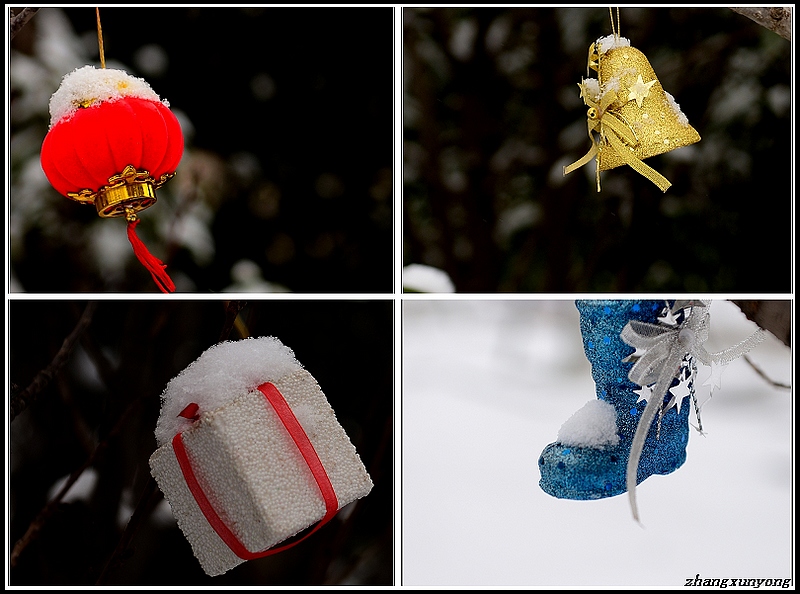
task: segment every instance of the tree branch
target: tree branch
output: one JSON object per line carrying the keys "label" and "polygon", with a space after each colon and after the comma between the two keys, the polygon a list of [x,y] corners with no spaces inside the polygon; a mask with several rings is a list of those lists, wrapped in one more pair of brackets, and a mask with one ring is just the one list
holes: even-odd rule
{"label": "tree branch", "polygon": [[110,441],[121,429],[139,403],[139,398],[129,405],[105,438],[99,444],[80,467],[73,471],[66,482],[55,496],[45,506],[29,525],[24,535],[14,545],[10,558],[10,567],[14,568],[20,555],[30,543],[36,539],[50,517],[56,510],[62,499],[86,469],[91,466],[97,457],[108,445]]}
{"label": "tree branch", "polygon": [[749,18],[758,24],[788,40],[791,41],[792,16],[792,12],[790,8],[778,7],[730,7],[731,10]]}
{"label": "tree branch", "polygon": [[123,554],[129,547],[137,531],[153,511],[163,496],[154,478],[150,476],[141,494],[135,509],[115,549],[109,558],[94,585],[101,585],[105,582],[108,572],[121,564]]}
{"label": "tree branch", "polygon": [[790,348],[791,346],[791,302],[778,300],[730,300],[744,313],[747,318],[755,323],[760,327],[770,332]]}
{"label": "tree branch", "polygon": [[[145,521],[150,515],[163,496],[154,478],[150,476],[141,493],[137,505],[122,534],[114,550],[109,557],[97,580],[95,586],[104,584],[110,571],[116,568],[121,564],[123,555],[129,548],[136,534]],[[234,326],[240,312],[248,302],[235,300],[226,303],[226,314],[218,343],[227,340]]]}
{"label": "tree branch", "polygon": [[10,39],[13,39],[16,35],[34,15],[38,12],[39,8],[25,7],[21,12],[16,15],[12,15],[9,19]]}
{"label": "tree branch", "polygon": [[10,405],[12,421],[31,404],[35,401],[38,395],[52,380],[69,358],[76,341],[91,322],[92,318],[97,306],[97,302],[89,302],[74,329],[64,341],[58,352],[49,365],[37,374],[29,386],[19,393],[12,396]]}

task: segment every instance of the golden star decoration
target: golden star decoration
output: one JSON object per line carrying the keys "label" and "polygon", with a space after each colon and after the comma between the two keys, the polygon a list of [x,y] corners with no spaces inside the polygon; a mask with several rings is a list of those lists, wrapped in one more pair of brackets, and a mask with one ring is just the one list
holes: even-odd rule
{"label": "golden star decoration", "polygon": [[630,92],[628,97],[628,101],[635,100],[640,109],[642,106],[642,102],[649,94],[651,86],[657,81],[653,80],[647,83],[644,83],[641,75],[638,75],[637,81],[630,87]]}

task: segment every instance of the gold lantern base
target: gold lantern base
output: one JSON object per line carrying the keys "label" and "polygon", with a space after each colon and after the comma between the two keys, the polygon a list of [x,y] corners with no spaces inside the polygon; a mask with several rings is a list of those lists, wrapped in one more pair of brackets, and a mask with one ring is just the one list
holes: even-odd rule
{"label": "gold lantern base", "polygon": [[100,217],[107,218],[125,216],[127,217],[134,213],[141,211],[155,204],[156,198],[153,184],[148,181],[128,183],[117,186],[104,186],[97,193],[94,204]]}
{"label": "gold lantern base", "polygon": [[110,177],[107,184],[95,191],[85,189],[77,193],[68,193],[67,197],[82,203],[95,205],[98,215],[104,218],[125,217],[130,221],[136,220],[136,213],[153,205],[157,199],[154,191],[175,175],[173,174],[163,174],[159,180],[154,180],[146,170],[139,171],[129,164],[122,172]]}

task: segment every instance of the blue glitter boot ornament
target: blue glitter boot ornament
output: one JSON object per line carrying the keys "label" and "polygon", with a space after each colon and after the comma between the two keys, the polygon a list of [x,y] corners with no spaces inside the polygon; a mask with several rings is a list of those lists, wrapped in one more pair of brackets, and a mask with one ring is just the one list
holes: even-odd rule
{"label": "blue glitter boot ornament", "polygon": [[585,353],[590,362],[598,400],[589,403],[562,426],[556,442],[548,445],[539,458],[541,489],[556,498],[586,500],[615,496],[627,491],[634,519],[639,520],[635,496],[635,486],[653,474],[670,474],[685,462],[688,439],[689,397],[694,401],[694,383],[697,362],[721,367],[748,351],[765,338],[765,332],[760,329],[740,344],[720,353],[710,354],[702,344],[708,339],[708,301],[668,301],[584,300],[577,303]]}

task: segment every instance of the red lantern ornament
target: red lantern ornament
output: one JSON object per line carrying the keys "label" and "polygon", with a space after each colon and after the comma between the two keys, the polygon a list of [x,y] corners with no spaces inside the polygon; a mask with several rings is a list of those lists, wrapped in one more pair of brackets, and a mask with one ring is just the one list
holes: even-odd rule
{"label": "red lantern ornament", "polygon": [[45,175],[59,193],[82,204],[94,204],[100,217],[125,217],[128,222],[128,237],[139,260],[149,271],[162,292],[173,292],[176,287],[165,271],[166,266],[148,251],[134,231],[139,221],[137,213],[156,203],[155,191],[174,176],[183,153],[184,142],[180,125],[166,100],[162,101],[146,81],[119,70],[84,66],[65,76],[60,86],[50,100],[50,129],[43,142],[40,159]]}

